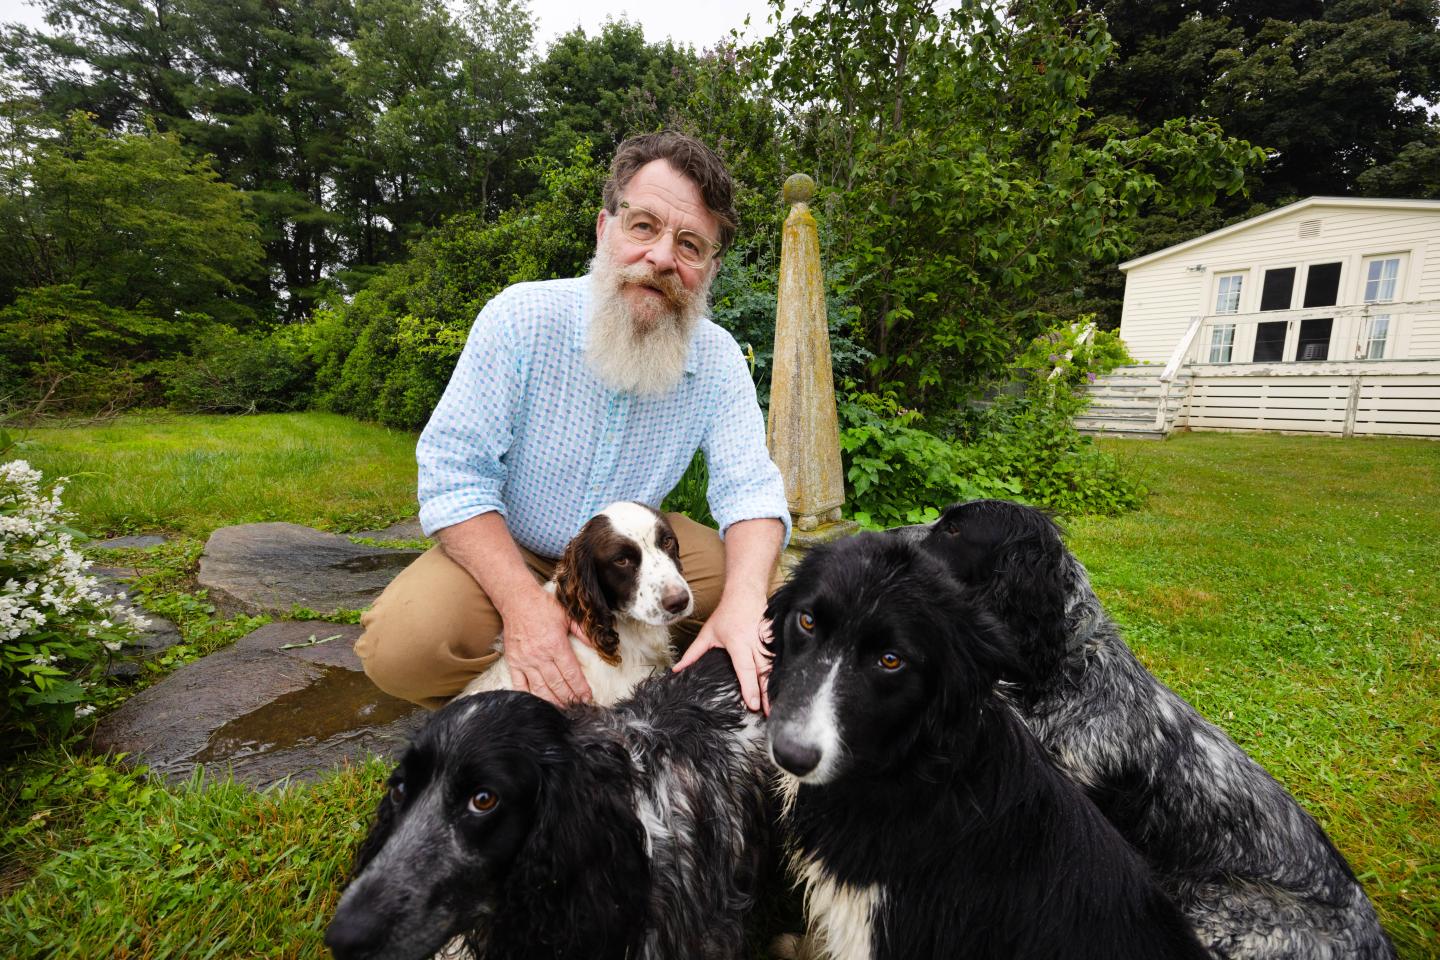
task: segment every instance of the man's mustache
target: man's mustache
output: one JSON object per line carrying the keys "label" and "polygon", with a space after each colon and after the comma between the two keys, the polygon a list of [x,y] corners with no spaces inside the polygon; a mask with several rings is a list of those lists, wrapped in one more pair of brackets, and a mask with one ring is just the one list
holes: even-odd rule
{"label": "man's mustache", "polygon": [[675,273],[660,273],[649,267],[638,263],[616,268],[616,276],[621,285],[632,284],[647,286],[660,292],[672,307],[678,310],[688,306],[693,296]]}

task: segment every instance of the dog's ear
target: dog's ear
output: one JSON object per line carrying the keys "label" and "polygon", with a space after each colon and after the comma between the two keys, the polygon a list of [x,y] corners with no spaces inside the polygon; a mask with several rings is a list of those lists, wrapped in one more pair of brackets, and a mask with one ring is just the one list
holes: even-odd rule
{"label": "dog's ear", "polygon": [[532,831],[514,866],[507,888],[521,901],[508,906],[545,917],[546,955],[580,956],[589,953],[615,953],[615,945],[644,917],[648,877],[643,835],[631,806],[631,789],[622,772],[630,762],[621,746],[608,738],[574,745],[585,757],[583,764],[554,758],[541,764],[541,783]]}
{"label": "dog's ear", "polygon": [[364,869],[382,850],[393,831],[397,817],[396,806],[392,798],[395,774],[387,784],[386,790],[379,801],[374,820],[369,832],[357,849],[346,882],[348,883],[360,876]]}
{"label": "dog's ear", "polygon": [[769,599],[764,616],[770,623],[770,629],[767,636],[762,641],[765,653],[772,659],[783,650],[783,634],[788,628],[790,616],[795,602],[796,592],[795,581],[791,580],[782,585]]}
{"label": "dog's ear", "polygon": [[1035,528],[1007,545],[998,560],[995,577],[983,592],[989,596],[991,608],[1009,630],[1016,649],[1026,666],[1024,673],[1034,680],[1050,675],[1065,654],[1067,597],[1070,587],[1066,578],[1065,549],[1056,529],[1046,518],[1044,526]]}
{"label": "dog's ear", "polygon": [[580,534],[571,540],[555,568],[556,597],[568,616],[579,625],[601,658],[612,666],[620,663],[618,634],[614,624],[614,616],[605,598],[599,579],[591,529],[588,523]]}

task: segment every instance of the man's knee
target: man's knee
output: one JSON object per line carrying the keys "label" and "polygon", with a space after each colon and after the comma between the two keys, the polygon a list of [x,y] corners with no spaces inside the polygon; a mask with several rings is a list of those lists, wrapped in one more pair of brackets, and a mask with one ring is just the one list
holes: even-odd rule
{"label": "man's knee", "polygon": [[383,692],[430,707],[439,706],[498,658],[492,648],[500,629],[500,618],[473,580],[438,549],[432,549],[399,575],[361,618],[363,631],[354,648],[367,675]]}

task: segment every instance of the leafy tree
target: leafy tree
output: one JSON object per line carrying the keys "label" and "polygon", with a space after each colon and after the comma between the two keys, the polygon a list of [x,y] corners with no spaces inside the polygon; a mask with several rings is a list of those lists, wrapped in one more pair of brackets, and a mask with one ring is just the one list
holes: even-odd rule
{"label": "leafy tree", "polygon": [[[1096,4],[1116,41],[1116,59],[1097,76],[1089,100],[1098,113],[1128,117],[1147,127],[1177,116],[1213,116],[1227,132],[1265,147],[1273,155],[1254,187],[1256,197],[1270,203],[1316,194],[1352,193],[1364,172],[1393,163],[1410,143],[1440,144],[1428,106],[1440,100],[1440,6],[1433,0],[1268,0],[1264,2],[1103,0]],[[1396,182],[1382,174],[1377,182]]]}
{"label": "leafy tree", "polygon": [[18,286],[37,287],[69,283],[110,307],[144,313],[167,322],[189,312],[241,323],[254,319],[237,299],[243,283],[259,269],[262,255],[253,216],[240,192],[221,181],[209,162],[189,156],[175,136],[151,128],[140,133],[109,135],[79,112],[68,119],[57,138],[40,144],[34,157],[0,170],[4,190],[0,220],[11,243],[12,263],[19,268]]}
{"label": "leafy tree", "polygon": [[38,404],[98,409],[127,397],[138,399],[147,362],[185,350],[216,318],[246,325],[255,319],[241,298],[244,282],[261,268],[263,253],[253,215],[240,191],[220,181],[209,163],[186,154],[175,135],[149,128],[142,132],[111,136],[77,112],[52,139],[34,139],[30,152],[13,154],[0,170],[0,229],[7,237],[11,254],[0,268],[11,303],[0,311],[0,407],[37,409]]}
{"label": "leafy tree", "polygon": [[970,0],[942,13],[929,0],[827,0],[792,16],[750,54],[783,110],[804,161],[818,171],[824,209],[851,264],[848,292],[859,312],[858,340],[874,354],[866,387],[901,385],[910,403],[937,410],[950,409],[1049,323],[1033,301],[1036,289],[1078,278],[1088,263],[1116,259],[1134,248],[1133,221],[1146,201],[1161,201],[1181,207],[1208,204],[1220,192],[1238,189],[1257,154],[1210,124],[1177,120],[1138,135],[1108,126],[1083,128],[1089,116],[1082,103],[1090,82],[1112,51],[1103,22],[1065,3],[1017,2],[1005,6]]}
{"label": "leafy tree", "polygon": [[677,47],[667,40],[662,44],[646,44],[641,25],[624,20],[608,20],[597,36],[588,39],[580,27],[556,40],[534,70],[544,95],[542,154],[551,157],[564,157],[581,139],[590,142],[597,156],[608,157],[625,137],[638,132],[648,132],[662,125],[685,105],[690,75],[695,68],[696,56],[687,48]]}
{"label": "leafy tree", "polygon": [[480,307],[503,288],[516,282],[574,276],[583,272],[594,247],[594,225],[605,169],[591,159],[587,144],[580,144],[565,164],[549,161],[540,163],[541,194],[537,201],[487,222],[476,213],[457,214],[415,244],[407,260],[387,267],[350,301],[329,304],[317,311],[307,330],[310,354],[317,367],[318,402],[324,408],[406,428],[423,426],[444,388]]}

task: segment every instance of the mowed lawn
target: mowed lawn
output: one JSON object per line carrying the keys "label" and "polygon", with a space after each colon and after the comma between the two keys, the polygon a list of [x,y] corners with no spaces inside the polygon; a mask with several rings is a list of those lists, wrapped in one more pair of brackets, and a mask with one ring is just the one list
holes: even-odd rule
{"label": "mowed lawn", "polygon": [[[1098,591],[1148,665],[1263,763],[1318,818],[1361,876],[1405,958],[1440,957],[1440,636],[1433,614],[1440,606],[1440,443],[1192,433],[1161,443],[1106,442],[1154,491],[1143,509],[1124,516],[1067,518],[1068,541],[1090,570]],[[52,752],[3,771],[0,936],[22,956],[325,956],[319,938],[334,904],[344,866],[379,793],[379,767],[359,768],[319,784],[260,797],[223,784],[168,790],[125,776],[115,767]],[[36,445],[20,453],[45,470],[73,475],[66,497],[81,528],[98,532],[172,530],[194,539],[225,523],[275,518],[352,531],[414,511],[413,436],[316,414],[237,418],[180,417],[31,433]]]}

